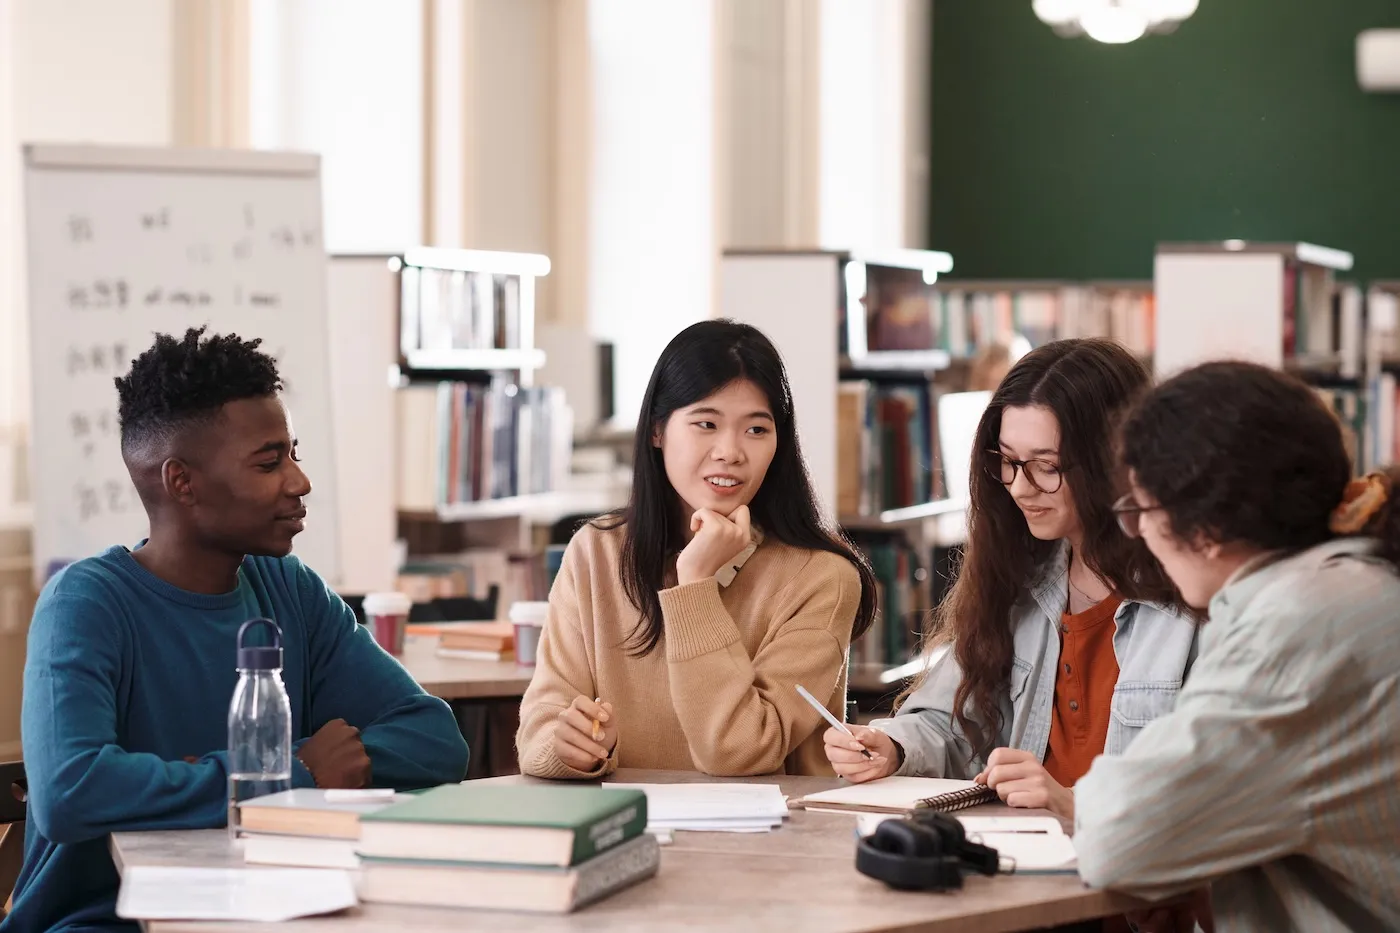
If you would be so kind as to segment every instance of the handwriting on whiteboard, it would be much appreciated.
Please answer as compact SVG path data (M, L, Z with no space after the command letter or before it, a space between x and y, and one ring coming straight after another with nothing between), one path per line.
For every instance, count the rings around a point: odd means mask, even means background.
M314 249L320 246L320 232L316 227L279 223L269 228L261 239L265 247L278 251L288 251L300 248ZM169 231L175 226L172 209L166 205L139 212L135 220L134 229L141 232L155 234ZM73 213L65 219L69 240L74 243L87 243L95 240L96 230L92 217ZM219 251L214 244L202 241L188 244L185 248L185 257L193 264L206 264L214 262L218 257ZM236 260L249 260L254 254L259 238L244 235L232 245L232 255ZM254 210L250 203L244 206L244 226L249 232L256 229ZM123 229L119 234L125 236L133 231Z
M102 482L80 482L74 485L73 496L79 520L85 522L99 518L105 514L124 514L141 510L142 506L138 495L132 483L110 479Z

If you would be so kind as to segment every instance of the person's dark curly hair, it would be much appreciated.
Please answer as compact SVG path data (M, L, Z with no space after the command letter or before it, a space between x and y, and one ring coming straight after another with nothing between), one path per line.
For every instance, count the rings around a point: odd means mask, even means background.
M1308 384L1281 372L1246 362L1212 362L1192 368L1163 383L1142 398L1123 423L1120 441L1121 459L1136 481L1165 511L1174 535L1189 542L1200 536L1219 543L1241 542L1267 550L1299 551L1333 538L1328 521L1353 474L1338 420Z
M243 340L236 334L204 336L206 328L189 328L181 339L158 333L152 347L133 360L128 375L114 379L118 394L122 450L125 454L153 441L168 441L175 431L213 418L227 402L272 395L283 388L274 358L258 350L261 339Z

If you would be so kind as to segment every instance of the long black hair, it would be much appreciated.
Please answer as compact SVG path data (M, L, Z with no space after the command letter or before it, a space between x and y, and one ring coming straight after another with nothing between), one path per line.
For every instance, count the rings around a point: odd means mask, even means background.
M664 587L667 568L686 542L680 499L666 475L661 450L653 444L654 433L663 430L673 412L691 406L739 380L750 380L766 397L775 420L776 450L764 480L749 505L752 520L768 537L793 547L824 551L844 557L856 567L861 581L861 599L852 634L853 641L871 627L876 609L876 583L865 556L823 518L801 451L796 431L792 393L782 359L771 341L755 327L724 319L703 321L686 328L670 341L656 363L642 403L634 444L632 492L627 507L594 520L596 528L624 528L621 575L624 592L642 616L627 642L633 656L645 656L655 649L664 633L659 592Z

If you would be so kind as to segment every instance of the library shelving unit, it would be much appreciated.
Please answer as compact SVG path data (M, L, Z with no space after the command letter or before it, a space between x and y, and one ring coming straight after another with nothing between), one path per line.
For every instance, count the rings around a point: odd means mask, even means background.
M572 413L561 389L541 384L537 374L546 361L535 340L535 285L551 264L543 255L418 247L390 255L332 256L328 272L335 378L342 515L354 517L342 550L365 558L359 572L348 577L342 592L356 593L399 586L436 586L432 575L444 574L443 587L466 585L467 593L439 591L436 595L481 595L499 582L502 601L541 596L542 556L549 526L571 516L599 514L625 502L626 490L611 476L571 476Z
M1369 282L1364 298L1366 338L1365 343L1365 371L1367 379L1368 420L1364 438L1364 464L1367 469L1400 462L1400 436L1397 432L1397 414L1400 410L1400 391L1397 387L1397 380L1400 376L1400 280L1383 280Z
M1352 269L1353 257L1346 251L1304 243L1260 243L1234 240L1210 243L1164 243L1157 246L1154 281L1157 307L1155 322L1156 370L1161 377L1204 361L1222 358L1248 359L1269 366L1357 379L1362 374L1361 315L1359 292L1339 306L1336 273Z
M1351 270L1354 257L1347 251L1305 243L1264 243L1230 240L1221 242L1158 244L1155 266L1156 314L1156 372L1160 378L1210 359L1243 359L1292 372L1310 383L1341 420L1356 467L1364 468L1381 442L1375 427L1377 381L1367 369L1367 344L1373 342L1365 324L1361 289L1353 283L1337 281L1337 273Z
M545 354L535 344L535 280L549 273L550 261L543 255L473 250L422 248L405 252L388 263L399 279L398 508L402 518L448 523L513 519L544 525L570 514L605 511L616 504L616 490L604 485L574 490L569 474L573 427L571 411L562 391L536 384L536 373L545 365Z
M937 285L940 319L946 323L947 343L959 345L962 354L973 354L990 342L1025 350L1059 338L1105 337L1119 342L1145 360L1152 358L1154 302L1153 284L1148 280L977 280L941 279ZM975 335L971 342L958 335Z
M762 250L726 252L720 267L720 314L758 327L771 338L785 359L795 401L799 436L815 489L830 519L840 525L869 556L880 583L881 621L852 650L851 686L854 692L878 696L898 691L900 679L884 680L882 674L917 651L917 623L931 603L934 546L960 541L964 503L944 495L937 441L935 381L955 374L956 355L938 342L931 288L952 266L952 256L937 251L899 250L880 252Z
M1154 295L1150 281L960 280L948 277L954 265L948 253L918 250L874 251L762 251L727 252L721 266L721 314L758 326L774 340L787 364L796 402L800 438L817 489L832 518L870 557L880 581L883 620L852 651L852 691L874 697L886 696L917 671L917 630L950 581L952 560L965 536L966 493L976 424L1005 367L1029 348L1063 337L1102 336L1118 340L1146 360L1153 352Z

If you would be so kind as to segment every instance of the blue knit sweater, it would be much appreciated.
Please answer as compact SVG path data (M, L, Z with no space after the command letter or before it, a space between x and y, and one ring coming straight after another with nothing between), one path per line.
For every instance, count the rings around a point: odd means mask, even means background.
M227 713L236 681L235 644L238 627L252 617L273 618L283 630L285 683L291 704L294 746L332 719L341 718L360 729L376 787L415 788L462 780L469 753L448 706L422 691L397 661L380 649L342 600L296 558L244 558L234 591L213 596L182 591L146 571L123 546L66 567L47 584L39 600L29 634L22 721L25 761L30 790L24 865L15 890L13 911L0 925L0 933L48 930L136 929L114 917L118 878L107 847L110 832L210 828L225 825L227 801ZM293 786L314 786L310 774L296 761Z

